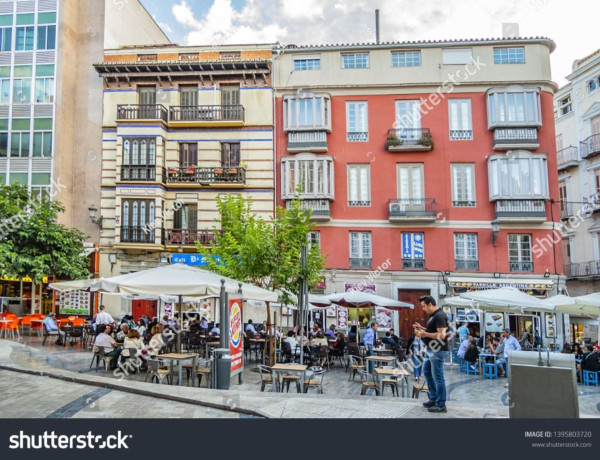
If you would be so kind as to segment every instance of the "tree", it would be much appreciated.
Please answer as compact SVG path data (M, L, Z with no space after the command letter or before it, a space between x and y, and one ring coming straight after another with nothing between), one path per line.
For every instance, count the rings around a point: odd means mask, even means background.
M301 209L299 200L294 200L287 208L277 207L272 221L268 222L253 213L251 200L246 200L241 196L229 195L224 198L217 198L217 205L220 215L220 231L215 227L216 238L209 248L198 243L198 251L206 257L209 269L214 272L268 289L283 291L283 302L290 303L289 293L298 293L300 278L306 277L310 289L315 287L322 281L325 265L325 259L321 254L318 246L312 246L309 251L307 273L302 273L300 261L301 246L308 244L308 236L314 225L310 220L310 211Z
M50 275L75 279L85 278L89 277L88 260L82 253L83 242L87 236L78 230L69 228L57 222L58 213L64 212L64 207L60 202L52 201L45 197L40 198L28 191L26 187L17 184L0 187L0 273L9 277L20 279L28 276L37 284L42 283L43 278Z

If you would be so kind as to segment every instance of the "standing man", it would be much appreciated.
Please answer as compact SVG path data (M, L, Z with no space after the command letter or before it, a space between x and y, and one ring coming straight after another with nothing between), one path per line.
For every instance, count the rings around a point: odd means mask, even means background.
M469 334L468 323L464 322L463 322L459 328L457 330L459 337L459 339L460 343L461 343L468 338L467 337Z
M427 349L426 353L427 357L423 365L423 370L429 389L430 400L422 404L427 408L429 412L438 413L447 412L446 403L446 388L444 374L444 362L448 354L448 342L447 338L448 318L441 308L437 307L435 299L431 296L424 296L419 299L422 309L430 316L426 328L415 322L414 327L421 330L421 336Z
M99 307L99 311L96 317L96 324L97 328L101 325L111 325L115 322L113 318L109 313L105 311L105 306L101 305Z
M502 332L502 345L504 346L502 359L497 360L497 364L500 372L500 376L507 376L508 366L507 364L508 354L509 351L520 351L522 348L518 340L510 333L510 329L504 328Z
M367 356L373 356L374 352L373 351L376 333L378 327L377 323L370 323L369 327L365 333L363 340L363 344L367 352ZM373 362L369 360L368 368L368 372L371 373L373 372Z

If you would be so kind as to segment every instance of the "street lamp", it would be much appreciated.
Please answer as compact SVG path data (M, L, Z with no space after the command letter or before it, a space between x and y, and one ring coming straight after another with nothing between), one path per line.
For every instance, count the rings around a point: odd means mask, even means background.
M108 256L108 260L111 265L111 272L112 274L114 264L116 263L117 259L117 254L115 253L109 253Z
M96 206L92 204L88 209L89 213L89 216L93 224L94 224L98 225L101 230L102 228L102 222L103 218L101 215L97 220L96 218L96 214L98 210Z
M497 219L495 219L491 222L492 228L492 239L493 245L494 247L500 230L500 225Z

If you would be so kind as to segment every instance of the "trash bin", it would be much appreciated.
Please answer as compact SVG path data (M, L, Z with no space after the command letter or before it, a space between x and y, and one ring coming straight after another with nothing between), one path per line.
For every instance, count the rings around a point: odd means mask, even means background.
M224 389L228 390L230 388L231 368L231 362L230 349L226 348L219 348L214 350L215 356L214 362L216 367L215 371L216 377L216 389Z

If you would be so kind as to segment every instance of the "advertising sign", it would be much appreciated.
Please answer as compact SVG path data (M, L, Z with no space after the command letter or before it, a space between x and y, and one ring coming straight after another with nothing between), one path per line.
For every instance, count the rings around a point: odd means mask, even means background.
M229 299L229 330L230 344L229 344L231 360L231 374L232 376L243 371L243 335L242 312L242 299Z
M376 284L354 283L345 283L345 292L349 292L354 291L364 292L376 295Z
M424 259L424 237L423 233L402 233L402 259L415 259L420 260Z
M547 338L552 338L556 337L556 335L555 316L553 314L545 313L545 334Z
M384 332L388 332L392 327L393 318L392 315L392 311L382 307L376 307L375 310L376 321L378 325L378 331Z
M338 329L346 330L347 329L348 319L348 310L346 307L338 306L337 309L337 325Z
M504 327L504 315L500 313L493 313L485 312L485 328L486 332L501 332Z
M91 296L90 292L81 290L73 291L57 292L56 297L56 304L58 309L58 313L62 315L76 315L89 316L90 312Z

